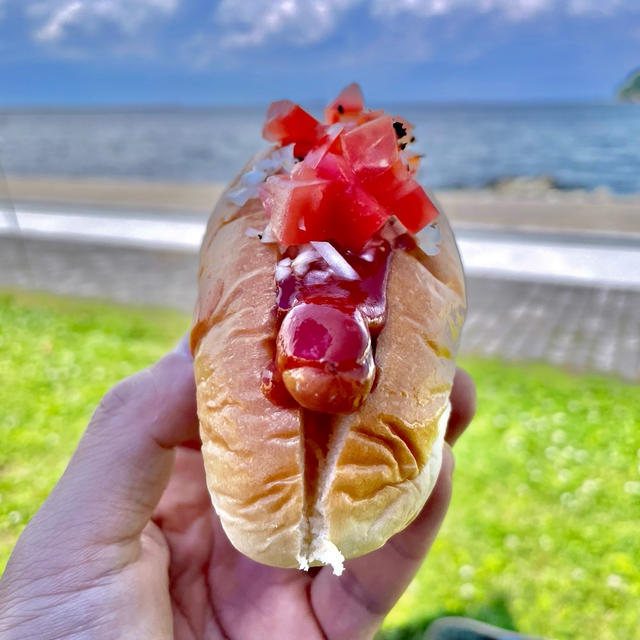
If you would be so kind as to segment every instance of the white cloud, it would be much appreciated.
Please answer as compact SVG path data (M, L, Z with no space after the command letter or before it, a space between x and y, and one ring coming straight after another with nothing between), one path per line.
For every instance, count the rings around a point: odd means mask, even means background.
M532 20L547 11L574 16L595 16L638 10L640 0L215 0L211 3L200 0L0 0L0 20L7 5L21 7L33 39L42 44L52 45L58 53L71 52L93 55L98 51L142 53L147 57L159 51L158 40L149 26L163 20L167 25L180 6L189 7L189 13L201 13L201 20L185 33L176 47L177 55L188 56L190 64L206 66L212 61L285 45L294 45L301 49L339 35L351 55L350 43L358 42L359 51L385 51L402 48L411 59L426 59L433 44L429 41L427 25L431 18L460 11L472 17L482 13L490 13L514 21ZM356 11L363 21L374 21L372 32L377 33L371 41L361 42L354 32L360 27L347 17L349 11ZM440 23L438 36L447 26Z
M221 0L215 12L215 20L224 30L225 34L220 44L229 48L257 47L276 38L281 42L300 44L308 44L320 41L334 31L342 14L351 7L362 3L362 0L249 0L241 2L234 0Z
M470 14L494 12L514 21L522 21L534 18L542 12L553 11L575 15L611 13L621 10L635 10L639 0L241 0L221 0L215 10L214 18L222 33L216 44L217 47L235 50L258 48L267 44L294 44L303 46L324 40L336 31L344 14L350 9L360 7L362 14L384 23L405 13L424 19L463 10Z
M568 4L568 12L577 15L591 13L597 13L612 14L619 10L625 11L626 10L637 11L640 7L637 0L571 0Z
M62 36L66 26L72 24L77 20L78 14L82 9L82 3L78 1L67 4L68 5L62 7L50 17L50 18L35 34L36 39L43 41L54 41L59 40Z
M450 13L460 9L485 13L495 11L503 14L507 17L514 20L524 20L532 17L544 11L551 10L563 11L575 15L580 15L594 13L612 13L618 10L633 10L638 8L638 0L568 0L501 0L395 0L391 2L387 0L372 0L371 5L373 15L381 17L390 16L405 12L424 17L431 17Z
M385 0L372 0L372 10L374 15L383 16L393 15L403 12L407 12L424 17L429 17L446 14L459 9L464 9L481 12L498 11L513 19L523 19L557 4L556 0L396 0L392 3Z
M39 0L30 4L27 10L28 14L36 23L34 35L37 40L45 42L59 42L65 39L70 27L90 32L105 24L111 24L127 35L133 35L148 21L158 15L169 15L175 11L179 0Z

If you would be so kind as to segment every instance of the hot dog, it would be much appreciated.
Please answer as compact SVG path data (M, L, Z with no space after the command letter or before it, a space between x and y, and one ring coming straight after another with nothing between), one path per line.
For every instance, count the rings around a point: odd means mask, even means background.
M301 568L328 563L339 575L344 560L373 551L410 523L423 506L438 477L458 342L466 307L463 272L450 225L413 178L417 161L405 148L413 136L408 122L364 109L359 88L352 84L326 109L324 125L296 105L283 101L270 106L263 134L277 145L251 159L214 208L201 248L198 296L191 335L204 463L213 504L233 545L250 558L272 566Z

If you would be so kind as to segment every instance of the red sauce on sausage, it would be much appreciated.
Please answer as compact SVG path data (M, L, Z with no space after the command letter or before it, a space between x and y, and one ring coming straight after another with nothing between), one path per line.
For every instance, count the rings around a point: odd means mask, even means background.
M389 242L379 239L368 245L366 254L359 255L342 251L343 256L360 277L356 280L346 280L335 275L322 258L313 259L302 274L296 274L294 269L276 282L276 299L278 319L280 323L275 360L263 373L262 392L274 403L281 406L300 406L315 411L334 413L349 413L361 406L372 387L375 374L372 339L379 334L385 323L387 312L386 288L392 248ZM291 247L284 256L294 261L301 250L297 247Z
M350 252L342 252L343 256L358 274L358 280L346 280L335 276L321 258L311 263L304 276L298 276L292 271L289 276L277 282L277 290L276 299L280 318L297 304L304 303L324 304L343 309L359 309L367 321L372 335L378 335L386 319L386 285L391 252L391 246L387 241L380 239L368 246L368 260Z

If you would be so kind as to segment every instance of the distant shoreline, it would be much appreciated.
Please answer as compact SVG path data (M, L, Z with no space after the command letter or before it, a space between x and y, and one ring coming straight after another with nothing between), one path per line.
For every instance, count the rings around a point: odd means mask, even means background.
M616 192L605 184L590 186L562 181L551 174L525 175L510 174L499 175L479 183L458 183L442 184L434 189L438 191L454 192L481 191L543 197L550 194L563 194L585 195L596 194L600 197L621 198L640 198L640 192ZM68 183L80 187L84 192L84 186L89 185L96 188L119 185L122 189L130 185L133 189L142 188L160 188L168 186L179 191L183 189L194 190L209 189L214 185L218 187L224 186L224 181L218 180L205 181L197 179L174 179L158 177L131 176L57 175L33 173L16 174L4 172L0 163L0 182L3 176L19 185L33 184L64 185Z
M200 104L162 103L88 103L84 104L54 103L46 103L0 104L0 114L23 113L53 113L67 112L71 113L92 112L130 112L147 111L151 112L220 110L239 109L250 111L259 110L264 111L269 101L263 102L236 104L218 103ZM396 102L391 101L384 104L385 108L423 108L462 107L466 108L535 107L546 108L588 106L618 106L623 103L608 97L601 98L566 100L527 100L483 101L459 100ZM325 105L323 101L304 103L305 108L321 112Z
M527 184L525 191L549 188L598 190L604 186L618 194L640 194L640 174L630 169L640 163L640 150L635 142L640 138L640 108L612 103L462 103L456 104L397 104L389 108L391 113L400 113L415 125L415 151L424 155L420 177L429 187L446 191L462 188L481 189L508 176L549 176L547 186ZM265 110L261 107L191 106L169 105L116 105L106 108L79 106L70 108L0 111L0 168L9 174L26 176L66 176L81 179L104 176L117 180L134 180L196 184L228 181L258 149L267 145L260 139Z
M479 228L488 227L540 230L567 230L640 234L640 194L618 196L605 189L593 191L527 190L526 185L500 191L484 189L435 190L433 195L454 226ZM224 190L224 184L218 183L148 182L137 180L80 179L41 177L7 176L8 194L13 201L41 206L53 204L76 208L81 206L117 209L121 211L150 211L206 217ZM0 205L6 195L0 182Z

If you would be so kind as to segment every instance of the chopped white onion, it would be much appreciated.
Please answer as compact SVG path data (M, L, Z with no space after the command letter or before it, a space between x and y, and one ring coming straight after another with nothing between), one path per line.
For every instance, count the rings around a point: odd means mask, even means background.
M266 179L267 175L265 171L257 170L255 168L243 174L241 178L241 182L243 185L250 186L256 185L262 183Z
M272 243L276 243L277 241L272 231L270 224L267 225L262 233L261 242L267 244Z
M356 280L360 277L353 268L339 252L339 251L328 242L322 241L311 241L311 244L326 262L335 275L347 280Z
M287 173L291 173L294 165L298 162L294 155L294 151L295 145L291 144L287 146L280 149L281 167L282 170Z
M326 134L330 137L336 136L340 134L343 130L345 128L343 123L338 123L331 124L326 130Z
M330 272L326 270L311 270L306 274L304 278L304 282L307 286L325 283L331 276Z
M282 165L280 158L276 155L279 150L275 150L265 157L258 161L252 166L254 170L262 171L266 174L272 174L279 170L281 163Z
M291 261L289 258L286 258L277 263L275 271L275 278L277 281L281 281L288 277L291 273L291 269L290 265Z
M266 156L255 163L252 170L262 171L270 175L282 170L289 173L296 162L293 152L294 145L292 144L285 147L273 150Z
M373 262L374 258L375 258L376 248L374 247L370 247L362 252L359 256L359 257L367 262Z
M245 236L249 237L250 238L259 238L261 237L261 233L258 229L252 228L248 228L245 232Z
M441 235L439 226L436 222L423 228L417 235L417 238L419 246L427 255L432 256L439 254L439 245L441 241Z
M319 255L313 247L309 245L303 245L298 254L294 259L292 263L292 267L295 274L302 277L308 270L310 264L318 259Z
M259 198L259 186L264 183L267 177L282 171L286 173L290 173L296 161L293 154L294 145L288 145L288 146L273 150L264 157L256 162L249 171L243 174L240 179L240 186L227 194L227 199L237 206L243 206L249 199Z
M251 190L246 187L241 187L231 191L227 195L227 199L231 202L237 206L243 206L251 197Z

